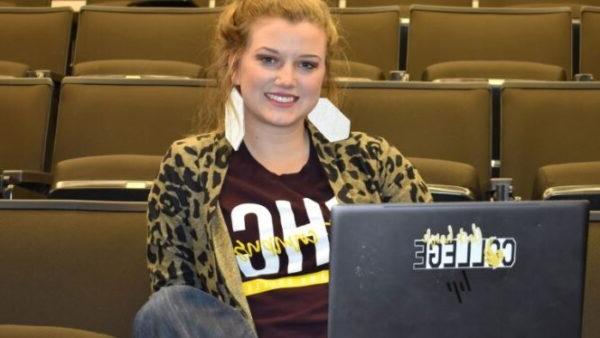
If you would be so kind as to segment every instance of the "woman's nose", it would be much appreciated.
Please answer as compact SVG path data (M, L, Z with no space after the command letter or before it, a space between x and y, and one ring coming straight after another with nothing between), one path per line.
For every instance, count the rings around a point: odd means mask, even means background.
M275 84L278 85L287 87L292 86L295 84L295 76L296 76L294 67L290 64L285 64L285 65L278 69Z

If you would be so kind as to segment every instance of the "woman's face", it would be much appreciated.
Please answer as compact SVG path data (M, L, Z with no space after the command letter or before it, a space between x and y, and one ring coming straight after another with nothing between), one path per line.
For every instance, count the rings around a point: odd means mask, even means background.
M233 83L240 88L244 103L246 126L261 127L303 127L303 121L316 104L320 96L321 87L325 76L326 40L325 32L317 25L304 21L293 23L281 18L261 18L252 25L247 48L240 57L237 68L233 73Z

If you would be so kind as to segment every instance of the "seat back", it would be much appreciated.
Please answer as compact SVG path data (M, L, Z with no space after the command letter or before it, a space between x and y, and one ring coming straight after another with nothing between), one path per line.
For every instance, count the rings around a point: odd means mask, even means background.
M491 143L491 94L487 83L447 84L420 82L351 82L340 84L345 87L341 109L351 120L353 130L363 131L375 136L383 136L400 150L405 156L445 160L465 163L473 166L480 180L480 188L485 191L490 177Z
M596 338L600 337L600 250L600 223L600 211L594 211L590 213L590 222L588 230L587 252L586 263L586 278L584 298L582 337L589 338Z
M583 7L581 11L580 44L580 73L589 73L593 75L595 80L600 80L600 7ZM600 6L600 0L598 4Z
M580 82L509 82L504 83L501 95L501 116L500 157L501 163L500 176L513 178L514 193L527 199L531 198L534 179L539 168L546 165L573 162L600 161L600 133L597 128L600 124L600 84Z
M146 238L146 203L123 203L56 201L31 201L0 201L0 267L5 272L0 280L0 288L4 290L0 310L0 323L67 327L88 330L120 337L131 336L131 327L135 313L143 305L150 293L145 254Z
M88 5L97 5L118 6L127 6L131 4L140 1L138 0L87 0L86 3ZM199 7L207 7L211 4L211 0L192 0L195 5ZM214 0L215 6L223 6L226 0Z
M29 65L33 69L46 69L62 75L66 74L73 18L73 12L69 7L49 8L6 8L0 7L0 55L0 60L17 62Z
M600 0L546 0L542 1L528 0L479 0L479 7L510 7L533 8L548 7L565 6L569 6L572 11L573 18L579 18L580 14L580 10L582 6L600 6Z
M400 10L400 15L403 17L408 17L409 11L410 6L415 4L430 5L451 6L455 6L472 7L472 0L346 0L346 7L360 7L383 6L395 5L399 6Z
M385 7L361 8L332 8L331 12L339 23L339 29L343 38L344 51L348 60L372 65L378 67L386 75L391 70L397 70L399 67L399 8L396 6L387 6Z
M68 77L63 80L60 99L53 159L54 164L60 161L88 156L119 154L162 155L173 141L195 132L193 124L205 90L212 90L213 81L186 79L139 79L76 77Z
M222 9L216 8L172 8L85 6L81 8L73 61L74 66L82 62L105 60L150 60L177 61L200 65L205 68L209 66L211 58L211 44L213 40L216 21Z
M0 7L5 7L3 6L10 7L50 7L51 5L51 0L0 0Z
M449 61L474 61L478 60L497 61L526 61L558 66L562 67L567 74L567 79L571 78L572 69L571 58L571 16L569 8L525 9L501 8L470 8L425 6L415 5L410 9L410 28L408 32L407 61L407 70L413 80L420 80L426 67Z
M52 106L54 85L50 79L0 79L0 122L3 126L0 130L0 171L4 169L17 169L44 170L49 133L53 122Z

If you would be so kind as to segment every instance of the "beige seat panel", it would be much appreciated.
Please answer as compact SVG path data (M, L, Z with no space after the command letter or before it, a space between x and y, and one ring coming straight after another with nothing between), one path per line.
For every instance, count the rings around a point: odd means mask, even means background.
M407 61L407 69L412 79L421 79L427 67L441 62L481 60L486 61L525 61L558 66L566 70L567 80L571 78L572 69L571 54L571 13L568 8L534 9L440 7L415 5L410 9L410 28L408 32Z

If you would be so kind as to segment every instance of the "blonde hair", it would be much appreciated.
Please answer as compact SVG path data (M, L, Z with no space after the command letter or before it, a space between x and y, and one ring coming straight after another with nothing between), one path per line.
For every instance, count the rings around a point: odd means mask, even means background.
M326 2L322 0L233 0L225 8L218 20L213 53L214 61L208 73L217 80L217 93L206 97L199 112L198 121L198 130L202 132L214 130L222 130L224 123L224 107L233 86L232 75L236 64L231 64L231 60L237 60L248 46L252 25L261 18L268 17L282 18L294 23L306 21L314 24L324 30L327 40L327 53L325 62L326 72L324 84L328 98L336 105L338 101L338 89L335 83L330 64L331 59L343 59L339 44L340 37L336 25L331 16Z

